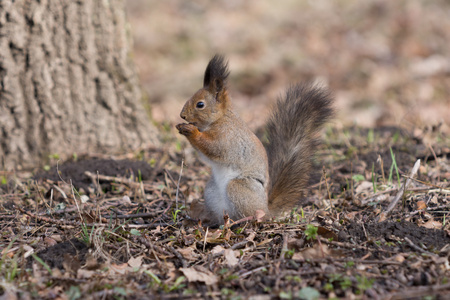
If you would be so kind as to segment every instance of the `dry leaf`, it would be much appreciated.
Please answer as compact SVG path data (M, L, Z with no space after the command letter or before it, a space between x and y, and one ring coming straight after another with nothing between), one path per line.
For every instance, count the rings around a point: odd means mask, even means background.
M256 210L255 212L255 216L254 216L257 222L262 222L265 215L265 212L262 210Z
M405 259L405 257L403 255L399 254L396 255L392 258L394 261L402 263Z
M64 254L63 266L66 271L71 273L76 274L79 269L80 269L81 265L79 260L77 256L72 256L71 254L67 253Z
M427 206L425 202L423 201L418 201L416 205L417 205L417 210L423 210L427 208Z
M119 204L125 205L127 206L131 206L132 204L132 203L129 196L126 195L124 196L119 200Z
M226 260L226 264L230 267L232 267L238 264L239 261L237 257L236 258L236 253L231 249L225 249L224 252L224 256Z
M87 279L92 277L95 273L95 271L88 270L84 269L78 269L77 274L77 278L80 279Z
M177 250L183 257L184 258L190 261L194 261L198 259L199 256L196 252L195 254L195 249L191 247L187 247L182 249L177 249Z
M61 235L59 234L54 234L50 237L53 239L57 242L58 242L58 243L63 241Z
M217 284L218 280L217 276L210 271L204 268L197 266L198 267L184 268L180 268L180 269L186 277L189 282L203 282L207 285Z
M22 246L25 251L26 251L24 255L24 258L28 258L30 256L34 253L34 248L33 248L30 246L25 244L23 245Z
M142 262L143 256L139 256L135 258L133 258L133 257L129 259L128 264L130 267L135 268L139 268L142 264Z
M351 212L345 213L343 217L348 220L351 221L353 221L354 220L356 215L360 213L359 211L353 211L355 212Z
M332 257L331 252L327 245L323 244L316 243L312 248L308 248L300 252L295 252L292 258L293 259L302 260L313 259L329 257Z
M128 265L127 263L119 264L112 263L110 266L109 270L109 274L111 275L115 275L119 274L124 275L128 270Z
M89 270L97 269L99 268L99 264L96 257L91 253L88 253L86 256L86 263L84 267Z
M193 200L190 206L190 217L193 219L198 219L205 223L211 222L210 215L205 206L204 203L197 200Z
M318 226L318 235L319 235L327 239L331 239L335 241L339 239L338 238L335 232L328 229L322 226Z
M215 246L211 251L212 254L221 254L219 253L224 252L225 248L223 246L219 245Z
M379 215L379 219L378 222L380 222L380 223L386 220L387 218L387 216L385 212L383 212Z
M429 229L441 229L442 227L442 223L431 219L430 220L423 224L418 225Z
M360 193L370 191L373 189L373 183L368 181L361 181L359 185L355 188L355 192L359 194Z
M57 241L52 238L48 237L44 237L44 241L47 246L53 246L57 244Z

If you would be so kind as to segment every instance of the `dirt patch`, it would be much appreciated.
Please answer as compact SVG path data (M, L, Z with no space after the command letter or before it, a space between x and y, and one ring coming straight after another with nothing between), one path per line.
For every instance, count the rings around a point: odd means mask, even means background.
M398 249L403 252L412 251L411 246L405 240L406 237L415 245L421 247L425 250L438 252L445 246L450 243L450 237L444 230L430 229L419 226L411 222L401 221L399 222L386 221L379 223L359 223L353 222L346 227L347 234L358 244L362 243L379 241L384 244L387 242L394 242Z
M99 174L107 176L141 178L141 180L147 180L153 175L153 168L145 161L120 160L102 159L85 159L87 160L70 161L66 162L59 166L53 166L48 172L39 172L34 178L38 180L49 179L53 181L64 181L67 183L72 183L76 189L82 189L87 193L89 193L89 186L92 190L95 187L92 178L86 175L86 171L87 171L93 174ZM100 184L102 184L103 180L99 180Z
M65 260L69 256L71 260L77 260L81 264L85 263L85 258L89 248L82 242L75 238L73 239L59 243L53 246L47 248L37 253L37 256L43 260L50 268L54 268L63 269Z

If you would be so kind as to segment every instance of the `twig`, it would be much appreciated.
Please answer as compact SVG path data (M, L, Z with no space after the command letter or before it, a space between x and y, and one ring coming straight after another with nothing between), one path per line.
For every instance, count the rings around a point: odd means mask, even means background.
M408 237L404 237L405 241L407 241L410 246L411 247L416 250L429 255L434 256L436 255L432 253L426 250L425 250L418 246L413 243Z
M450 283L445 284L441 285L440 284L428 286L413 287L409 287L405 289L391 294L386 296L385 299L391 300L398 299L407 299L414 298L416 299L422 297L420 296L425 296L435 294L441 291L448 290L450 290Z
M21 212L31 217L41 221L58 225L70 225L79 226L80 224L80 222L74 221L66 221L58 220L50 218L37 215L30 212L25 211L25 210L18 206L16 208Z
M373 250L366 246L359 245L355 244L348 243L335 241L331 241L325 238L319 236L318 239L323 242L328 244L344 248L351 249L361 249L369 251L369 250ZM390 252L383 249L377 248L377 251L386 252Z
M325 179L326 186L329 202L329 204L335 216L337 215L336 210L332 202L331 192L330 191L328 183L326 179L327 179L325 166L323 166L323 176Z
M176 210L178 210L178 199L179 195L180 183L181 181L183 168L184 160L182 160L181 165L179 177L177 185L176 194ZM186 198L185 200L185 207L186 205Z
M285 259L286 253L289 251L288 246L288 235L289 234L285 233L281 236L283 236L283 242L281 251L280 255L280 259Z
M110 217L106 217L104 218L111 219L126 219L139 218L154 217L160 214L158 213L160 212L154 212L150 213L141 213L122 215L117 215Z
M56 189L56 190L60 192L63 198L66 199L68 198L64 191L58 186L56 184L52 184L52 187Z
M397 203L401 198L404 194L411 181L412 177L414 177L418 170L420 166L420 159L418 159L414 165L410 173L410 175L405 181L399 190L395 198L385 210L383 213L386 215L390 213Z
M406 217L407 218L409 217L417 214L424 211L432 211L438 209L445 208L449 208L450 206L449 204L445 204L447 205L442 205L434 207L428 207L424 210L417 210L409 213Z
M441 187L427 182L422 181L418 179L412 178L408 178L415 181L429 186L439 190L441 192L443 191L447 193L450 193L450 190L446 189L448 185L448 183L445 187ZM404 177L406 177L405 175Z
M98 181L99 180L101 180L126 184L133 187L140 187L140 184L129 179L111 176L102 175L98 174L94 174L88 171L85 171L84 174L94 180L95 180L97 176Z
M175 186L177 186L177 184L170 173L167 169L164 169L164 170L168 177ZM186 199L186 198L182 191L180 191L180 192L184 199ZM180 175L181 177L181 173L180 171ZM178 193L178 190L177 191Z
M170 246L168 246L167 249L169 249L171 253L175 255L180 261L182 265L183 268L186 268L188 265L186 261L180 253L174 248Z

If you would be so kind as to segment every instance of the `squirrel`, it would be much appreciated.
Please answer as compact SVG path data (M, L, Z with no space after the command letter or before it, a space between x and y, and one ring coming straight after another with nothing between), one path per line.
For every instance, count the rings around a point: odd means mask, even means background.
M290 87L283 98L279 99L266 126L268 141L266 148L240 117L232 111L230 98L227 87L228 63L222 55L215 55L209 62L204 75L203 88L199 89L185 104L179 116L187 122L176 125L179 133L185 136L193 147L200 153L200 158L211 167L212 175L204 190L205 205L212 222L216 224L224 224L224 214L228 214L232 220L238 220L245 217L254 216L257 210L262 210L268 217L276 217L296 206L304 195L304 191L307 186L312 165L311 161L317 144L317 135L321 127L333 116L332 98L328 90L309 84L300 84Z

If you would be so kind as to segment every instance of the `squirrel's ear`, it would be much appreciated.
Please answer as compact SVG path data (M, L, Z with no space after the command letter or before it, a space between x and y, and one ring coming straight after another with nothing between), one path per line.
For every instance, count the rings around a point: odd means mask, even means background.
M228 62L226 62L224 56L216 54L210 61L206 69L204 77L204 88L208 90L217 96L217 95L224 90L226 84L226 80L229 74L228 67Z

